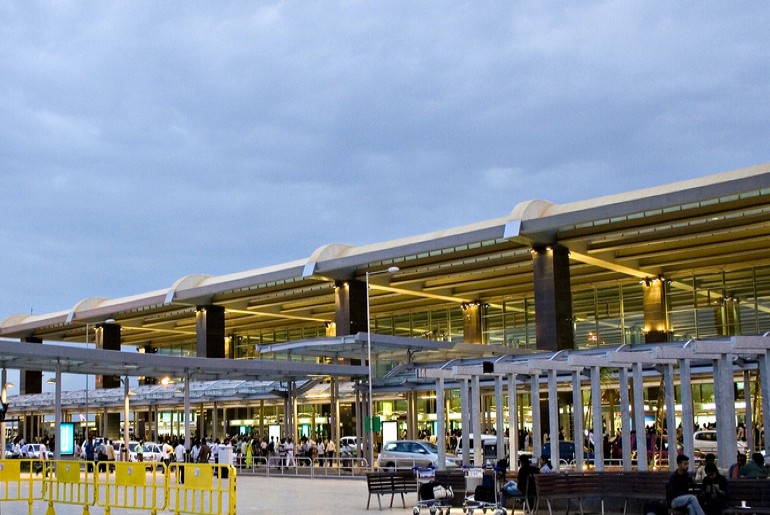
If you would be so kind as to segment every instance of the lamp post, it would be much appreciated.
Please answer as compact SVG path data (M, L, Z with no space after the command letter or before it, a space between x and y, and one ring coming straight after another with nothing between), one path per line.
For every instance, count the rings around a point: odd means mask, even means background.
M370 310L369 287L370 286L369 279L371 275L386 273L391 274L401 270L396 266L392 266L387 269L373 272L366 272L366 307L367 329L368 374L368 393L369 429L370 434L369 443L369 463L372 470L374 469L374 430L373 393L372 389L373 375L373 368L371 350L371 317Z

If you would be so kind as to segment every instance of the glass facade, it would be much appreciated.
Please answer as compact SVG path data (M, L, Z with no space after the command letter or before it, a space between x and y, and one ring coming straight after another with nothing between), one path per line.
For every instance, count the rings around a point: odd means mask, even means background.
M770 266L745 269L669 279L666 286L667 313L671 341L685 341L692 338L704 339L734 335L761 334L770 330ZM581 349L604 345L644 343L644 316L642 288L637 279L630 279L627 283L572 291L575 347ZM482 312L483 343L526 349L536 349L535 304L533 296L521 298L489 299ZM372 320L373 332L378 334L456 342L463 342L463 312L459 304L422 311L377 315ZM327 334L323 324L306 324L262 330L257 335L237 336L232 341L234 358L247 359L255 357L255 346L323 337ZM195 346L193 342L163 352L183 355L194 355ZM379 364L386 371L396 364Z

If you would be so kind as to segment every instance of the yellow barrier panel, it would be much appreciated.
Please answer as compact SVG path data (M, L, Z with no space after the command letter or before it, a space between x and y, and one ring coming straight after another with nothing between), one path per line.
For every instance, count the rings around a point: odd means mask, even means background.
M83 514L89 513L89 507L95 503L95 491L92 474L88 469L86 462L75 460L52 460L44 462L44 468L42 472L46 488L44 497L49 503L48 513L54 513L53 503L57 503L83 506Z
M105 515L109 515L112 508L120 508L150 510L151 515L156 515L159 510L164 510L167 504L167 469L162 463L144 462L112 462L96 475L97 505L105 507Z
M9 459L0 461L0 502L21 501L27 502L29 514L32 515L33 500L44 500L45 486L43 479L41 461L33 459ZM34 470L41 470L35 474Z
M168 509L175 514L216 515L223 514L236 515L236 470L233 466L213 464L179 463L173 463L169 465L168 484L169 500Z

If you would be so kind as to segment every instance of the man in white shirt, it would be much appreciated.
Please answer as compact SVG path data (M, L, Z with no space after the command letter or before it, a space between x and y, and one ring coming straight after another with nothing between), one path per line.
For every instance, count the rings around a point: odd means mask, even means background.
M292 438L288 438L286 445L286 461L285 466L287 467L292 466L296 467L296 461L294 457L294 446Z
M174 449L174 454L176 463L177 479L180 484L184 484L184 463L186 460L186 450L184 446L183 442L180 438L177 445Z

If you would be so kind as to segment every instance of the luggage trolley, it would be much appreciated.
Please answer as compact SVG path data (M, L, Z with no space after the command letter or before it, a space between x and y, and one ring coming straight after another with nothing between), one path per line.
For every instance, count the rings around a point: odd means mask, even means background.
M435 480L435 468L415 468L418 491L418 500L417 504L413 509L413 515L419 515L421 508L428 508L431 515L442 515L445 513L449 515L454 497L450 488L447 496L435 499L433 487L440 485Z
M464 513L468 515L473 515L478 510L484 515L488 510L492 511L493 515L507 515L505 507L501 507L499 503L500 498L497 471L493 468L487 468L472 467L465 469L466 481L466 491L474 493L466 497L464 505Z

